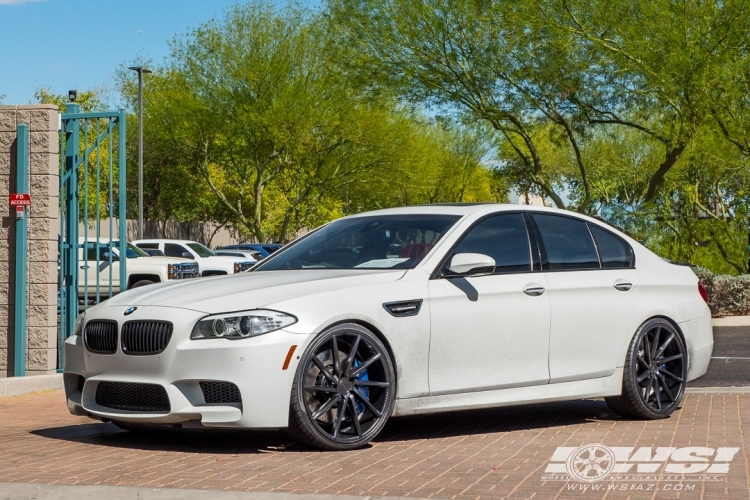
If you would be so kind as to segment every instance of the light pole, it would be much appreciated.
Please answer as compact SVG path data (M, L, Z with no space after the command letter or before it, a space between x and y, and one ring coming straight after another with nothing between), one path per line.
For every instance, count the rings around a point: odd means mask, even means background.
M138 74L138 239L143 239L143 92L143 74L153 72L140 66L129 67L130 70L135 70Z

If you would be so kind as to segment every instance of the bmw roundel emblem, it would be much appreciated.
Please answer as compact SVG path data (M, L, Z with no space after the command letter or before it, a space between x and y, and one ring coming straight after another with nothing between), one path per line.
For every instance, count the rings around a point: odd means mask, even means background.
M129 315L133 313L137 308L138 307L129 307L124 313L124 315Z

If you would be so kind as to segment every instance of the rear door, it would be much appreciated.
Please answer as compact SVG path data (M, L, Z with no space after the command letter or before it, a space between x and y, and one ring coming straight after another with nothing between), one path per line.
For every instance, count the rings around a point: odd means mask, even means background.
M581 219L559 215L534 213L535 231L541 241L542 264L548 285L551 316L549 366L551 383L603 377L612 374L623 355L626 344L634 332L629 331L638 282L633 259L633 251L627 243L612 232Z

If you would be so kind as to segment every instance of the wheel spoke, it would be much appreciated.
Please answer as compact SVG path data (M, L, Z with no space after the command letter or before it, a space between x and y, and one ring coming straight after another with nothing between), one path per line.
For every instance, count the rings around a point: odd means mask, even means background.
M660 410L662 409L661 400L661 396L660 385L658 381L658 377L656 375L653 377L655 384L653 384L654 388L655 401L658 408Z
M351 417L356 431L358 436L362 435L360 426L359 417L356 410L356 403L354 397L350 395L347 399L351 407Z
M318 409L312 416L313 419L316 420L321 416L331 409L334 405L338 403L341 398L341 396L337 394L337 395L331 398Z
M376 361L380 359L382 354L377 353L374 355L353 371L349 376L352 377L356 377L365 370Z
M639 384L651 375L650 374L648 371L644 371L640 376L638 376L636 380Z
M338 393L338 391L336 387L321 386L311 385L305 385L304 388L307 391L315 392Z
M637 359L638 362L641 363L642 367L647 370L650 368L648 363L644 360L641 354L638 354L636 359Z
M352 381L353 385L358 386L362 386L377 387L386 388L390 386L390 384L386 382L373 381L365 380L358 380L356 379Z
M332 338L332 350L333 360L334 374L339 378L342 376L340 360L337 339L335 335Z
M661 361L660 359L660 363L667 363L674 360L683 358L683 355L681 354L677 354L672 356L664 358Z
M350 352L345 361L345 365L343 368L343 372L346 376L350 376L349 374L351 370L354 359L356 355L359 343L360 343L361 337L360 335L357 335L355 340L351 347Z
M334 384L337 384L337 380L328 370L323 363L317 356L314 356L311 358L313 362L329 381Z
M644 350L644 354L645 352L647 358L646 360L648 364L650 364L652 360L651 353L651 344L650 344L648 339L648 335L647 334L643 336Z
M660 374L661 373L667 376L680 383L684 382L682 378L674 374L667 370L660 370Z
M645 390L644 401L648 404L649 398L650 400L650 395L652 387L653 377L649 377L647 386L646 386Z
M346 400L345 398L340 398L341 400L337 409L337 416L333 428L333 438L338 437L340 430L342 421L347 407Z
M668 386L663 378L659 377L659 382L662 387L667 395L670 401L673 402L675 401L675 398Z
M381 412L366 398L355 388L352 392L353 395L360 399L371 412L378 418L382 416Z
M668 345L672 342L675 337L674 333L670 335L666 341L660 346L656 353L655 358L658 359L664 352Z
M658 326L655 333L654 338L651 344L651 347L652 351L650 354L650 360L652 361L657 358L656 357L656 353L659 341L659 339L661 331L661 326Z

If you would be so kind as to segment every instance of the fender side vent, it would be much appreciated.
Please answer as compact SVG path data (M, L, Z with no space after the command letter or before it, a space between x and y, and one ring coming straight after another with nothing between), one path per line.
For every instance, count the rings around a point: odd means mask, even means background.
M415 316L419 313L423 300L421 299L417 299L415 300L400 301L394 302L384 303L383 306L392 316L397 317Z

